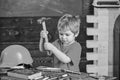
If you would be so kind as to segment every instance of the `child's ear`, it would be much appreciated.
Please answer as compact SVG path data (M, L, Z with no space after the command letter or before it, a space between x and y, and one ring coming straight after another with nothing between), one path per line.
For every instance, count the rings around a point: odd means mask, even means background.
M78 31L75 35L76 38L79 34L79 33Z

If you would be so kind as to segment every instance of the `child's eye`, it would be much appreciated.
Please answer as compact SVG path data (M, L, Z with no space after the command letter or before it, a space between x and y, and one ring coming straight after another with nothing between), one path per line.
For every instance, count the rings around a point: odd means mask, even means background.
M61 36L64 34L60 33Z
M66 34L66 36L69 36L69 34Z
M66 34L66 36L69 36L69 34Z

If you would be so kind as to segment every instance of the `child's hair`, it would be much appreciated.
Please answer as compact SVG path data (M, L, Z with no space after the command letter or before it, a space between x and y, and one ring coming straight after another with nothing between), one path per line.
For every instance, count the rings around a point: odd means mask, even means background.
M69 14L66 14L64 15L59 19L57 27L58 29L58 31L65 30L71 30L71 32L75 33L73 34L78 34L80 29L80 21L81 23L79 16L73 16Z

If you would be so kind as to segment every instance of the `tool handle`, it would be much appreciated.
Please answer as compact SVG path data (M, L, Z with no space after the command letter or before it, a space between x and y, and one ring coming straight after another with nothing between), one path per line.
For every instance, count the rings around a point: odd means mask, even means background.
M42 22L43 30L46 32L47 32L45 21ZM46 34L45 41L46 42L48 42L48 35ZM47 51L47 55L51 55L49 51Z
M45 21L42 22L43 30L46 32L47 32ZM48 42L48 38L47 34L46 34L45 41L46 42Z

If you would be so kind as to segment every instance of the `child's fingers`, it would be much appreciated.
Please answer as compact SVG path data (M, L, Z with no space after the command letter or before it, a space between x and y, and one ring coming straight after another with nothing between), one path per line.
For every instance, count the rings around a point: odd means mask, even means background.
M48 34L48 31L41 30L43 31L40 32Z
M45 38L47 36L48 32L49 31L41 31L40 34L40 36Z
M53 51L54 47L54 45L48 42L45 42L44 45L45 49L48 50Z

